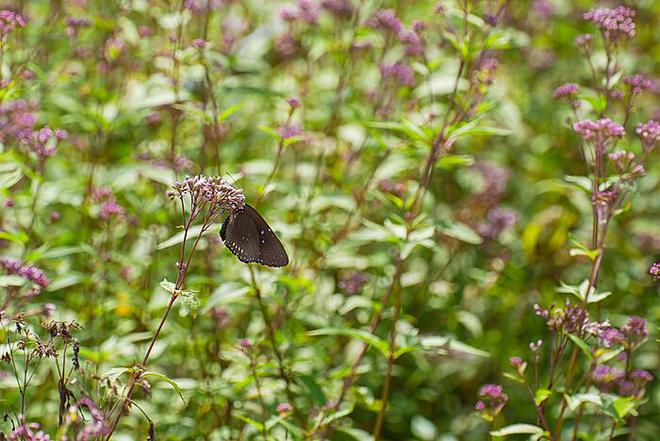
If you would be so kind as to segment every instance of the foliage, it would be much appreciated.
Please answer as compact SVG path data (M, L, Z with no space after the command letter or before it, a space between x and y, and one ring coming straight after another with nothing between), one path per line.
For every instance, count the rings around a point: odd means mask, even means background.
M3 2L0 18L0 405L0 440L110 439L421 440L495 439L518 435L537 440L658 439L657 346L658 217L657 82L651 78L657 57L656 5L642 0L623 6L593 2L478 0L380 2L349 0L299 0L295 3L218 0L16 1ZM219 236L223 220L246 203L258 209L287 248L291 263L282 269L244 263L225 249Z

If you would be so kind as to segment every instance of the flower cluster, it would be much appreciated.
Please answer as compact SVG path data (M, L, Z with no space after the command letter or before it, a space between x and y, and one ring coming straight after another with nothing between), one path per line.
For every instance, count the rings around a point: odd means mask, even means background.
M620 125L607 118L603 118L596 121L584 120L578 122L574 124L573 128L584 140L592 143L599 151L604 152L611 141L622 138L625 133L624 128Z
M4 141L9 138L19 139L24 139L30 136L37 123L37 118L34 112L36 106L23 100L13 100L0 103L0 141Z
M304 133L301 127L297 125L293 124L283 124L278 127L276 131L279 136L283 139L287 139L302 136Z
M352 5L349 0L321 0L321 7L336 17L340 19L346 19L350 18L353 14L354 9Z
M475 405L475 409L484 420L489 421L493 421L496 416L502 411L508 401L508 395L503 392L503 386L496 384L487 384L482 386L479 393L479 399Z
M83 420L81 421L86 423L77 430L76 440L84 441L95 439L100 436L108 433L110 429L105 416L102 412L89 397L83 397L76 403L75 408L79 409L86 407L91 417L91 421L87 422ZM82 420L78 418L79 419L74 420L79 422Z
M184 4L184 8L191 11L193 14L198 16L210 11L220 8L223 4L223 0L185 0Z
M8 274L15 274L37 285L41 288L47 287L51 282L46 276L44 271L36 267L32 264L26 264L21 260L4 256L0 258L0 265Z
M33 131L22 139L22 144L29 151L36 154L39 158L43 159L51 157L56 153L58 142L68 138L68 133L62 129L52 130L47 126L39 130Z
M344 290L348 294L355 294L359 292L362 288L368 281L368 278L362 272L356 271L349 276L340 280L338 284L339 288Z
M5 36L11 33L15 28L20 27L24 27L25 23L24 19L18 14L13 11L7 10L0 10L0 36Z
M39 429L40 425L37 423L24 423L14 429L8 436L8 441L52 441L49 435Z
M553 305L546 309L537 304L534 307L536 315L545 319L547 327L553 331L571 333L581 336L588 319L587 313L582 307L572 305L568 300L563 308Z
M578 94L580 89L578 85L574 83L566 83L556 88L553 93L553 98L557 99L565 97L574 98Z
M411 67L401 61L390 64L382 64L380 67L381 74L383 78L401 86L410 86L414 85L414 72Z
M651 267L649 270L649 274L656 280L660 280L660 262L655 262Z
M657 144L660 139L660 123L654 120L650 120L647 122L638 124L636 131L641 140L643 148L647 155Z
M654 82L641 74L637 74L632 76L626 77L622 81L629 86L633 95L640 95L644 91L652 87Z
M515 224L517 218L517 214L513 210L496 206L487 212L487 221L479 224L478 231L483 238L492 240L497 238L505 229Z
M208 205L211 212L215 212L219 210L232 211L242 209L245 204L245 198L241 189L235 188L220 177L209 177L202 175L198 175L193 177L186 177L184 181L174 183L171 190L167 191L167 196L171 199L178 198L182 200L186 196L190 197L192 207L191 211L197 211Z
M66 20L66 24L65 33L69 36L73 38L77 37L81 29L89 27L92 25L92 20L82 17L68 17Z
M613 9L605 8L598 8L592 9L583 15L584 19L588 20L597 25L605 38L610 41L622 38L632 38L635 34L635 24L633 20L635 16L635 10L625 6L620 6Z
M122 206L118 202L114 194L110 188L106 187L94 189L92 193L92 200L100 206L99 211L99 217L103 220L108 220L114 217L121 219L125 217L125 212Z
M383 9L385 10L380 10L373 14L367 22L367 25L373 29L381 30L386 33L390 33L397 36L403 27L394 10L390 9Z
M299 20L310 25L314 25L317 23L320 11L319 5L311 0L299 0L295 8L286 8L280 11L280 17L284 20L289 22Z

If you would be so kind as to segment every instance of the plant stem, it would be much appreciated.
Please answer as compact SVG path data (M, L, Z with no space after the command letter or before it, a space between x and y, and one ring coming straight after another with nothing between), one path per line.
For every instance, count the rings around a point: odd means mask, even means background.
M303 428L308 425L303 415L295 404L295 397L292 390L291 384L291 380L286 370L284 363L284 358L278 347L275 335L276 330L268 314L267 308L261 295L261 291L257 283L255 274L252 266L248 265L250 272L252 284L260 311L267 330L268 337L273 351L276 357L278 365L279 376L285 383L285 391L288 400L293 408L295 417Z

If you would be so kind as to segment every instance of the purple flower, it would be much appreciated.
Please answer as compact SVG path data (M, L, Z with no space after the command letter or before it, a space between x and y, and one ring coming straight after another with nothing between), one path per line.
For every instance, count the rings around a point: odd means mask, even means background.
M92 26L92 22L90 19L79 17L68 17L66 20L66 25L65 32L68 36L72 37L76 37L81 29Z
M498 19L496 15L490 14L485 14L483 20L484 18L484 22L489 26L493 27L497 26L498 22Z
M191 42L191 46L194 48L202 50L206 48L208 46L208 42L205 40L201 38L196 38Z
M283 139L287 139L295 137L302 136L304 132L300 126L292 124L285 124L278 127L276 131L279 136Z
M286 100L292 110L300 108L302 105L300 101L296 98L294 97L290 97Z
M118 202L111 189L107 187L103 187L101 188L95 188L92 193L92 200L100 205L99 212L99 217L103 220L108 220L114 217L121 219L124 218L125 212L122 206Z
M38 423L27 423L23 422L20 426L17 427L8 435L7 440L10 441L51 441L51 438L44 432L38 430L40 426Z
M623 335L616 327L610 327L603 330L598 334L598 338L602 345L607 348L610 348L616 345L623 343L625 339Z
M503 386L496 384L487 384L482 386L480 390L479 395L481 396L493 398L497 398L501 396L503 392Z
M573 127L576 132L586 141L590 141L598 148L604 150L611 139L619 139L623 137L625 133L624 128L620 125L607 118L603 118L597 121L585 120L575 123Z
M576 37L575 42L576 45L578 49L582 52L587 52L590 50L591 46L592 38L593 38L591 34L581 34Z
M566 83L556 88L553 93L553 98L558 99L564 97L574 97L578 94L580 89L578 85L574 83Z
M405 54L409 56L416 56L423 55L424 51L424 40L413 30L404 30L399 33L399 37L400 41L404 44L405 48Z
M496 206L492 209L488 211L487 218L487 222L481 223L478 227L479 234L486 239L495 239L507 228L515 224L518 215L512 210Z
M630 86L633 95L639 95L645 90L650 89L653 85L653 81L641 74L635 74L635 75L623 78L623 82L629 86Z
M609 392L615 384L619 383L623 379L625 374L622 369L605 365L598 365L591 371L590 376L595 385L603 392Z
M636 131L641 140L643 148L647 154L654 148L660 139L660 123L654 120L650 120L647 122L638 124Z
M5 200L4 205L6 208L10 208L14 206L15 204L15 202L13 198L10 197Z
M535 12L542 17L547 18L551 17L555 13L554 7L550 1L546 0L535 0L533 6Z
M108 433L110 429L105 416L102 412L89 397L82 397L76 404L77 408L86 407L91 415L91 421L86 421L82 428L77 432L76 441L87 441Z
M285 403L280 403L276 408L277 412L281 415L285 415L293 411L293 409L292 405L287 402L283 402Z
M184 7L189 10L195 15L199 16L209 11L220 8L223 4L223 0L185 0Z
M383 10L380 10L373 14L367 22L368 26L374 29L398 35L402 28L401 22L397 17L395 11L392 9L387 9Z
M243 338L241 339L239 339L238 344L239 342L239 347L245 352L249 352L252 348L252 343L249 339Z
M648 382L653 381L654 377L651 373L645 370L641 369L634 369L630 374L630 378L634 380L637 380L643 382Z
M622 331L625 336L629 338L632 337L640 337L642 338L648 336L647 325L646 320L640 317L635 316L631 316L626 324L622 327Z
M368 278L362 273L356 270L350 277L341 279L338 284L339 288L344 290L348 294L355 294L359 292L362 288L368 281Z
M36 267L32 264L26 264L21 260L4 256L0 258L0 266L8 273L17 275L32 282L42 288L47 287L51 282L46 276L44 271Z
M319 5L311 0L299 0L297 7L298 7L298 17L303 21L307 23L312 25L317 23L319 14Z
M516 356L509 358L509 360L510 362L513 367L518 367L522 364L522 360L520 357Z
M584 19L588 20L597 25L605 38L609 40L616 40L620 38L632 38L635 34L635 24L633 20L636 14L634 10L625 6L620 6L613 9L605 8L598 8L592 9L583 15Z
M655 262L651 267L649 270L649 274L656 280L660 280L660 262Z
M279 38L275 43L275 50L278 55L283 58L286 59L292 58L298 52L300 48L300 44L291 33L286 33Z
M414 86L414 72L411 67L404 63L400 62L397 62L392 64L382 64L380 67L381 74L384 79L391 81L400 86Z
M477 410L482 418L491 421L498 415L507 403L509 398L508 395L503 392L503 386L496 384L486 384L480 388L479 395L480 400L475 405L475 410Z
M348 0L323 0L321 3L321 7L332 14L336 17L340 19L347 19L351 17L353 13L353 7Z
M20 27L24 27L25 23L24 19L19 15L13 11L7 10L0 10L0 35L7 35L11 33L15 28Z

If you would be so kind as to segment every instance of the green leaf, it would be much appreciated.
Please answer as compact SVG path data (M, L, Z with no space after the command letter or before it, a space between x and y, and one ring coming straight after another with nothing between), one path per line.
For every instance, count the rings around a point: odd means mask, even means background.
M474 164L474 158L470 155L447 155L442 157L436 162L435 167L441 169L450 170L458 167L469 166Z
M23 277L16 275L2 275L0 278L0 287L6 287L13 286L15 287L24 285L26 281Z
M166 382L168 384L174 389L180 398L185 405L186 402L183 396L180 388L178 384L172 379L163 374L157 372L151 371L146 371L141 374L141 377L147 377L151 376Z
M570 339L577 345L589 360L592 360L593 357L590 349L587 343L583 340L576 336L572 334L567 334Z
M328 401L323 391L316 381L313 376L307 375L299 375L298 378L308 390L312 399L317 405L322 406Z
M548 389L544 388L540 388L536 390L535 395L535 404L538 406L545 401L552 395L552 391Z
M332 422L349 415L353 412L354 408L354 404L352 402L347 408L340 410L329 415L322 420L321 425L324 426Z
M514 424L505 427L501 429L495 431L491 431L490 434L494 436L504 436L520 434L540 435L544 435L544 430L540 427L534 425L528 424Z
M0 231L0 240L6 240L17 243L24 244L30 239L25 232L21 231L14 232L6 231Z
M441 221L437 227L444 235L448 236L469 244L477 245L482 243L483 241L482 237L467 225L459 222L455 222L446 219Z
M322 328L308 332L308 335L313 336L318 336L339 335L351 337L362 341L370 346L373 346L386 356L389 354L389 346L386 341L366 331L357 329L345 328Z
M263 431L263 424L246 416L242 415L237 415L236 417L241 420L251 425L256 428L259 432Z
M634 397L618 397L612 404L612 406L615 411L617 416L621 419L627 415L634 409L635 405Z

